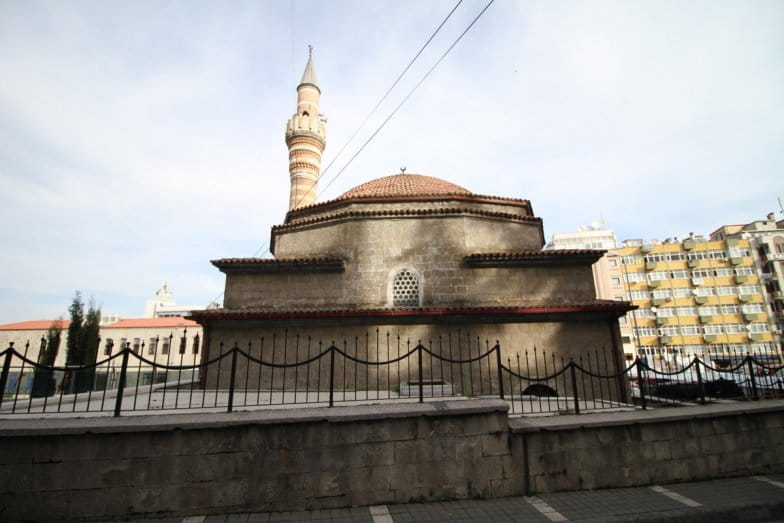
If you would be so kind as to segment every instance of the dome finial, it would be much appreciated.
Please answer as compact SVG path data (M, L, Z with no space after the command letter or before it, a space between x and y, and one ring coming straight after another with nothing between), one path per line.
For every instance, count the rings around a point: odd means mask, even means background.
M309 54L309 58L313 56L312 55L313 46L309 44L308 47Z
M401 174L405 174L406 168L408 167L404 166L401 166L400 168Z

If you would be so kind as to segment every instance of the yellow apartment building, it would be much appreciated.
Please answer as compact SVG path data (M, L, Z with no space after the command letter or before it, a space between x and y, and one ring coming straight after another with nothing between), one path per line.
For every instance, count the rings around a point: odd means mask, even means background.
M764 354L774 358L781 353L774 343L773 332L777 325L768 314L761 284L748 240L739 238L708 241L693 236L685 240L645 243L639 240L629 240L610 253L619 256L625 295L638 307L620 322L627 361L638 356L667 365L677 365L695 356L715 360L729 360L732 356L751 352Z

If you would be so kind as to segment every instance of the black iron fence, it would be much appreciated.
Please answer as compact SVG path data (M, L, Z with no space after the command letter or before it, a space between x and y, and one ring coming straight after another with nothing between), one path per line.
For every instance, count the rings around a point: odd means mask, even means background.
M377 333L329 345L311 338L287 335L266 341L214 345L210 357L194 365L163 363L133 351L129 344L116 353L93 364L78 367L44 366L11 346L0 354L3 367L0 376L0 415L76 413L92 415L191 409L216 410L304 405L332 405L351 402L412 401L449 397L493 397L507 400L512 414L576 413L729 400L753 400L784 396L784 369L779 359L762 354L732 355L704 360L696 357L683 363L659 360L650 363L640 358L624 367L609 350L583 351L574 359L543 351L504 352L499 344L461 334L417 344Z

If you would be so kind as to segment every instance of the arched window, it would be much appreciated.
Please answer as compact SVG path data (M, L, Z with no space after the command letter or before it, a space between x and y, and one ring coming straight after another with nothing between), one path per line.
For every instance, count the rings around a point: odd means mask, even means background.
M421 289L419 276L413 269L403 268L398 271L395 275L392 282L392 304L396 307L416 307L420 306L420 293Z

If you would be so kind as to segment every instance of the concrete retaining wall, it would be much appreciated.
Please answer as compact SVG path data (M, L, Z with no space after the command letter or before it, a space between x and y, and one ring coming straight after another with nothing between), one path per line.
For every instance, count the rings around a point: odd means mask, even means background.
M381 504L430 499L507 496L522 493L522 482L514 478L506 404L497 400L379 405L278 411L64 420L3 420L0 430L0 520L106 519L127 516L154 516L299 509Z
M209 414L131 416L118 418L48 419L38 420L4 419L0 425L0 520L90 519L304 509L475 497L494 497L571 490L642 485L733 476L784 472L784 400L628 412L508 419L506 403L496 400L473 400L326 408L312 408Z
M784 472L784 400L751 402L640 411L511 420L513 437L525 455L520 461L526 484L526 491L532 493L634 486L735 476Z

